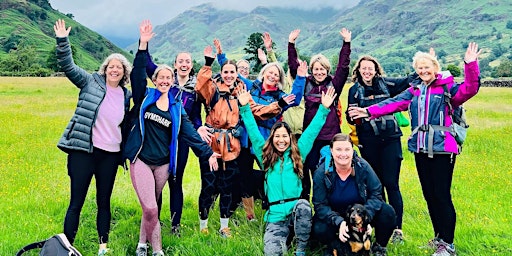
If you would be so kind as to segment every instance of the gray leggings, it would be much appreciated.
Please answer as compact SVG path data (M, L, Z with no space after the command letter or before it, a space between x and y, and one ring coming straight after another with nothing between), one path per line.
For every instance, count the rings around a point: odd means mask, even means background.
M312 223L312 210L308 201L300 198L295 205L291 214L287 218L287 220L273 223L267 223L264 236L264 251L265 255L282 255L286 254L287 248L287 241L290 241L289 236L295 232L296 246L296 251L305 251L310 234Z
M149 165L145 164L142 160L136 158L136 161L130 165L130 174L133 186L137 195L143 211L141 221L139 243L145 243L149 241L154 251L158 251L162 249L161 234L161 229L158 214L157 197L159 197L169 175L169 164L159 166Z

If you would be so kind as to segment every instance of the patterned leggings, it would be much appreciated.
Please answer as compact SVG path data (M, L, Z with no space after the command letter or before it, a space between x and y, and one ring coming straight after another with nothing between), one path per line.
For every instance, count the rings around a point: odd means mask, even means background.
M310 235L312 223L312 210L309 202L303 199L297 200L297 202L291 214L289 215L287 220L274 223L267 223L264 236L264 251L265 255L285 255L287 250L287 242L290 241L294 233L297 244L296 247L296 251L305 251Z
M219 159L219 169L216 171L210 171L210 168L207 162L200 164L202 185L199 197L199 211L200 219L203 220L208 219L208 215L217 195L220 194L219 204L220 210L220 218L228 218L232 215L232 211L230 211L232 200L232 194L233 178L236 172L237 166L237 162L235 161L224 162Z

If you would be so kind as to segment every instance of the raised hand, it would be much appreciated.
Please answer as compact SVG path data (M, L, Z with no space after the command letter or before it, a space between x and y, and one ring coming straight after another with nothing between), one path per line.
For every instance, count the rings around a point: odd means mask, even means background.
M264 44L265 47L267 51L271 51L272 49L272 40L269 33L268 32L264 32L262 36L262 37Z
M152 38L155 34L152 30L152 25L150 21L151 20L143 20L139 26L140 38L141 43L148 43Z
M66 30L65 21L62 19L58 19L55 24L54 27L55 36L60 38L67 37L68 37L69 33L70 33L71 27L68 27Z
M265 53L263 50L263 49L258 48L258 58L262 64L266 64L268 63L266 54Z
M215 38L213 41L216 51L216 54L222 54L222 48L221 43L219 39Z
M238 88L237 97L240 105L243 106L247 105L250 101L252 98L251 94L250 93L244 86Z
M221 157L222 156L218 153L214 152L210 157L208 161L209 162L210 170L211 171L217 171L218 169L218 163L217 159Z
M215 56L213 54L213 50L211 46L209 45L205 47L203 52L205 57L207 57L214 58Z
M351 31L345 28L341 28L343 29L340 32L340 34L343 38L344 42L350 42L351 40Z
M482 49L478 50L478 44L477 44L474 42L470 42L468 46L465 54L464 61L465 63L469 63L475 61L481 53L482 51Z
M437 57L435 51L433 47L432 46L429 50L429 54L434 57L436 58Z
M297 70L297 76L306 77L308 74L308 69L307 62L305 61L298 60L299 64L299 66Z
M321 99L322 104L325 108L329 108L332 104L336 96L335 90L333 86L329 86L326 92L322 92L322 96Z
M289 42L291 43L295 43L295 42L298 37L300 33L300 29L296 29L292 31L291 31L289 35Z

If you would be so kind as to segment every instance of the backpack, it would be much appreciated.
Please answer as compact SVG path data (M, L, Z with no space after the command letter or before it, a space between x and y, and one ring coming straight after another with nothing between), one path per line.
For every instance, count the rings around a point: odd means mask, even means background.
M75 248L70 243L65 235L61 233L53 236L48 239L43 241L37 242L24 246L21 250L17 252L16 256L21 256L24 252L29 251L35 249L41 248L39 255L42 256L82 256L82 254Z
M447 105L449 109L449 114L452 120L452 124L451 126L452 130L452 134L453 134L458 145L461 147L465 140L467 135L467 130L469 127L466 120L466 109L461 105L454 109L452 106L450 101L452 97L446 85L443 83L444 95L444 100Z

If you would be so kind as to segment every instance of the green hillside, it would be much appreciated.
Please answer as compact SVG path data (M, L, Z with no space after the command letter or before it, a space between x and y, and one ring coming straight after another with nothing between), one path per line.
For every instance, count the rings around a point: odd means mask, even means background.
M301 29L301 34L297 41L297 47L302 55L309 56L321 52L333 60L338 53L342 42L339 32L343 26L353 31L352 59L356 60L360 55L369 54L379 57L388 75L399 75L410 71L411 58L417 50L426 51L431 47L435 48L443 66L453 64L462 67L462 56L469 41L476 41L484 50L481 60L481 68L485 76L490 76L493 69L503 61L512 59L511 50L512 21L509 14L512 10L512 1L442 0L393 1L389 0L363 0L357 6L343 11L328 9L305 11L293 9L259 7L248 13L233 11L218 10L212 5L202 5L192 8L166 23L155 27L157 35L150 45L152 54L164 62L171 63L178 51L190 51L196 60L202 62L202 51L205 45L212 44L213 37L222 40L224 51L234 58L244 57L243 49L250 34L256 32L270 31L283 62L286 57L286 45L289 32L296 28ZM135 49L134 45L128 48Z
M28 69L32 70L37 69L51 69L48 64L51 59L55 54L55 40L53 26L57 19L65 19L67 25L72 27L70 34L70 38L74 53L75 62L82 67L88 70L96 70L99 66L105 57L114 52L119 52L129 56L127 52L113 44L97 33L81 25L67 16L53 9L47 0L3 0L0 4L0 44L2 47L0 50L0 63L2 74L12 75L23 74Z

